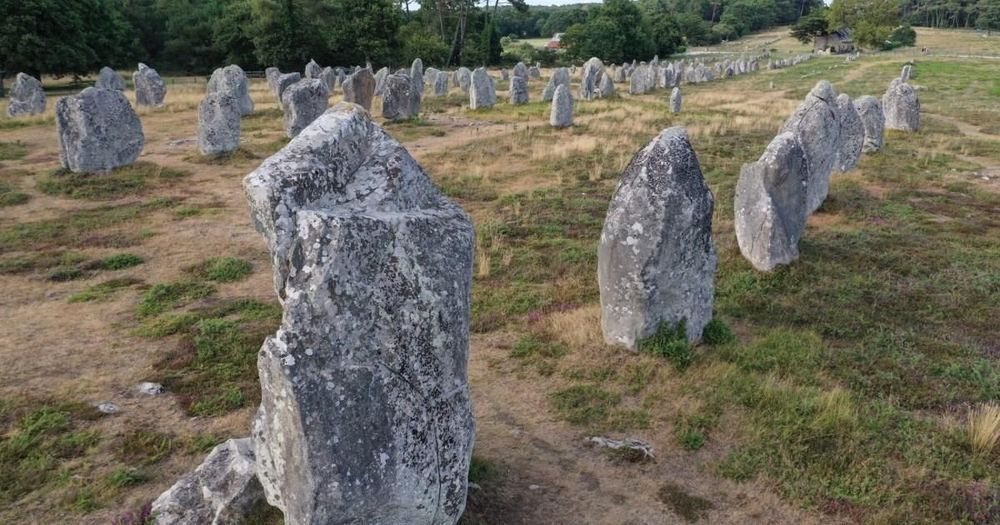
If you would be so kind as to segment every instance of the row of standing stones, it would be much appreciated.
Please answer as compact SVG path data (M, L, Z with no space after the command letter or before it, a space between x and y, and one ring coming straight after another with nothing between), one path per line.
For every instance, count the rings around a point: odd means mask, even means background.
M423 64L415 63L411 70L384 75L381 87L369 68L359 68L341 81L347 102L326 109L329 86L321 68L306 67L316 78L267 73L294 131L291 142L243 180L253 222L271 252L275 289L284 311L281 327L264 342L257 360L263 397L249 438L233 439L215 448L202 465L157 498L152 506L157 524L233 523L262 500L282 510L287 523L455 524L464 510L475 429L467 378L474 228L468 214L441 194L407 150L370 119L369 108L376 91L399 112L415 114L423 84ZM665 323L685 326L689 341L697 341L712 315L717 257L710 227L715 200L703 177L698 158L683 127L665 129L628 164L611 199L598 246L598 278L605 340L633 349ZM877 152L883 145L883 129L919 130L920 106L906 67L880 101L868 96L852 101L824 81L817 84L757 161L742 167L736 193L736 232L742 254L757 268L766 271L795 260L806 219L825 199L832 170L852 170L862 152ZM62 163L75 171L102 171L134 161L143 147L141 123L109 69L97 86L61 100L56 109ZM199 111L199 145L202 141L202 121L226 120L236 135L205 137L205 142L239 141L239 119L253 110L244 73L235 65L214 72ZM670 110L680 111L677 78L686 78L682 66L625 65L610 72L590 60L582 69L581 98L602 96L605 79L620 74L671 89ZM557 69L552 78L553 125L572 125L571 71ZM481 70L455 75L478 103L495 104L494 80ZM750 71L755 66L729 64L722 71ZM515 68L512 85L528 78Z
M390 74L386 67L373 74L370 68L322 68L313 60L305 68L305 77L297 73L283 74L274 67L266 71L267 80L283 111L285 132L292 139L328 108L329 93L341 86L345 101L356 103L370 111L374 97L381 97L383 117L393 122L418 117L426 83L435 97L449 92L449 74L431 67L425 73L422 61L417 58L409 69ZM99 94L88 90L62 101L56 112L64 167L75 172L103 172L135 162L145 142L138 118L122 95L126 84L116 72L106 67L101 70L93 89L115 92ZM631 80L629 93L642 94L658 87L673 88L669 101L671 112L680 112L680 82L698 83L756 71L758 58L727 60L708 65L700 61L660 64L657 57L647 63L612 65L609 72L598 58L590 58L582 68L579 96L586 101L615 94L615 76L622 81ZM240 119L254 111L247 76L239 66L232 65L215 70L208 83L206 96L199 105L198 146L202 154L212 156L234 151L240 146ZM551 101L550 124L554 127L572 127L574 104L569 82L576 69L559 68L554 72L542 93L542 101ZM451 75L452 83L468 93L470 109L491 109L497 101L495 80L482 67L472 71L461 67ZM45 110L45 96L40 81L20 72L15 81L8 112L12 117L37 114ZM161 106L166 94L166 85L154 69L140 63L133 77L137 105ZM529 103L528 80L540 78L540 67L518 63L511 71L503 70L500 77L510 82L508 93L511 105ZM782 62L769 62L769 67L782 67ZM788 63L799 63L798 57Z

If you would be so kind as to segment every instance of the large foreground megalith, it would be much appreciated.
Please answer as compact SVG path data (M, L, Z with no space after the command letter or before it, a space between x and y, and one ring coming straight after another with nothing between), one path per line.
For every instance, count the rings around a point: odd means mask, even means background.
M264 342L258 360L263 397L253 428L258 475L270 503L282 509L287 524L456 524L464 509L474 430L467 378L470 293L474 232L469 216L439 192L413 158L357 105L339 104L319 117L286 146L243 180L254 224L263 235L273 258L275 286L285 312L279 330Z

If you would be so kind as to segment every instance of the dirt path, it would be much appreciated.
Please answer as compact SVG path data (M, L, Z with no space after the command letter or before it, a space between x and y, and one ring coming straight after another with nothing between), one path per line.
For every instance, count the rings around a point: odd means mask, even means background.
M493 364L505 359L507 351L499 348L501 335L474 337L470 365L470 378L477 420L476 454L503 465L504 479L500 494L477 494L469 501L474 509L478 498L489 498L502 519L489 523L567 525L657 525L689 522L678 510L664 502L661 493L669 483L681 487L686 495L706 499L712 507L703 515L704 523L759 523L782 524L838 523L834 517L820 517L793 508L760 483L735 483L711 475L712 465L727 453L722 445L712 444L695 453L681 449L676 445L671 427L652 428L628 435L651 442L657 456L656 462L641 464L625 463L612 460L585 443L585 434L554 418L549 408L546 392L549 386L545 379L497 370Z

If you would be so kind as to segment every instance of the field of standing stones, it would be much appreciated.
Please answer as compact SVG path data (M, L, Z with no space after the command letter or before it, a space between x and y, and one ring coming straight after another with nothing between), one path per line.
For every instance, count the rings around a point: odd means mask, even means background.
M18 73L0 107L0 358L0 523L321 524L1000 523L1000 168L1000 39L967 32L918 29L918 37L938 43L931 54L911 50L844 56L815 55L783 33L688 55L613 65L594 58L573 67L445 68L417 60L407 66L303 64L303 72L250 72L224 63L208 78L160 76L152 63L124 73L106 68L83 85Z

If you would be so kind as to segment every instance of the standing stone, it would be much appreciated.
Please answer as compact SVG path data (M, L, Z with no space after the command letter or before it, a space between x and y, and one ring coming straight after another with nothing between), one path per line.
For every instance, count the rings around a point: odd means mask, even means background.
M892 81L888 89L882 98L882 106L885 117L885 129L889 129L913 132L919 131L920 126L920 102L913 87L897 78Z
M885 119L881 104L878 99L871 96L864 96L855 100L854 104L863 126L864 130L864 135L863 152L868 153L874 153L881 150L883 143L883 139Z
M650 70L649 66L641 65L637 66L630 79L629 93L633 95L639 95L647 93L651 88Z
M562 67L554 70L546 86L543 91L542 100L543 102L547 102L551 101L558 86L566 86L568 90L570 87L571 77L567 68Z
M680 113L682 105L682 95L680 90L678 87L674 87L671 92L669 101L670 107L670 111L674 114Z
M336 90L337 82L338 78L335 70L331 67L325 67L318 78L322 79L327 86L329 91L332 93Z
M529 79L536 79L536 80L541 78L541 74L540 67L537 65L528 68L528 73Z
M263 343L258 360L262 392L253 432L258 474L269 503L281 509L289 525L314 525L338 523L455 525L464 510L475 429L467 377L472 259L475 233L468 215L440 194L413 158L356 106L342 104L332 109L243 180L255 223L273 256L275 284L284 310L280 329Z
M791 263L799 257L798 244L804 230L808 216L807 203L807 184L808 170L804 153L793 133L787 132L776 136L759 160L742 167L735 194L735 227L738 244L742 254L756 269L769 272L776 266Z
M573 125L573 110L574 102L569 87L565 85L560 85L556 88L552 101L550 113L550 126L560 128L569 127Z
M268 85L272 93L277 97L278 95L278 80L282 74L278 68L274 67L269 67L265 69L265 74L267 81Z
M374 75L366 67L350 75L345 78L342 85L344 93L344 101L359 105L367 111L371 111L372 102L375 92L376 81Z
M505 69L501 69L500 72L501 81L509 81L510 77L509 72Z
M491 108L496 104L496 96L495 83L492 77L489 76L484 68L480 67L475 70L472 74L472 84L469 91L470 95L470 109Z
M322 73L323 68L314 60L312 58L309 63L305 66L303 78L310 79L318 79Z
M840 147L840 125L836 101L837 96L832 86L826 80L818 82L781 129L781 133L788 131L794 133L805 154L809 171L807 200L809 213L816 211L828 196L830 175L836 164Z
M412 63L409 75L413 82L413 86L418 94L418 95L422 96L424 89L424 69L422 61L420 58L416 58Z
M392 121L400 121L418 117L421 103L420 94L417 90L415 81L407 75L394 74L387 77L382 99L382 117Z
M294 72L293 73L283 74L278 77L276 88L276 94L280 104L282 102L284 93L286 89L302 80L301 74Z
M472 83L472 73L469 69L464 67L461 67L457 70L455 79L456 79L458 85L465 93L469 93Z
M34 115L44 112L46 107L46 98L40 81L31 76L24 73L18 73L12 86L10 92L10 99L6 114L11 117L16 117Z
M602 98L607 98L615 95L615 85L612 79L610 74L604 74L600 80L599 89L599 96Z
M236 99L241 116L249 115L253 112L254 106L253 102L249 94L248 81L246 74L238 65L232 65L217 69L213 73L208 83L207 90L208 94L217 93L227 94Z
M704 327L711 320L714 298L714 280L717 262L711 227L714 199L703 178L697 157L683 128L675 127L665 130L633 158L622 177L611 200L598 247L598 273L602 310L602 328L606 342L636 349L640 341L654 334L663 322L672 328L683 324L688 341L699 341Z
M213 156L233 151L239 148L241 129L240 119L242 115L240 102L229 93L221 92L212 92L207 95L199 105L198 136L198 144L200 152L204 155Z
M266 498L256 474L256 461L251 438L229 440L215 447L202 464L195 470L181 479L153 502L151 509L156 525L222 525L242 523L254 509L257 504Z
M861 119L850 98L847 94L840 94L836 100L840 122L840 134L841 138L837 169L842 172L850 171L856 167L861 155L865 137L865 131Z
M526 78L521 76L514 75L510 77L509 84L509 102L514 105L519 105L529 103L529 92Z
M155 69L149 67L143 63L139 63L137 71L133 73L133 82L136 93L136 99L137 105L156 106L162 106L166 92L166 85Z
M62 98L56 105L56 122L59 140L61 166L77 173L105 172L134 163L143 149L144 137L140 120L122 92L88 87L79 94Z
M115 71L108 67L102 67L94 86L100 89L110 89L124 92L125 88L125 83L121 76Z
M374 95L381 96L384 88L385 80L390 73L387 67L382 67L379 71L375 73L374 78L375 83L374 86Z
M320 79L303 79L284 90L282 98L282 106L284 110L284 127L288 138L294 138L307 126L325 112L328 107L328 101L329 93L324 82Z
M522 62L518 62L514 67L512 72L514 76L523 78L525 81L529 80L529 76L528 67Z
M899 80L903 82L908 82L912 73L912 66L909 64L905 64L902 69Z
M444 96L448 95L449 89L449 78L447 74L443 72L438 74L433 85L434 86L433 91L435 96Z
M582 69L580 92L580 98L588 101L594 99L598 94L598 83L601 77L604 76L604 66L602 61L598 58L592 56L584 65Z

